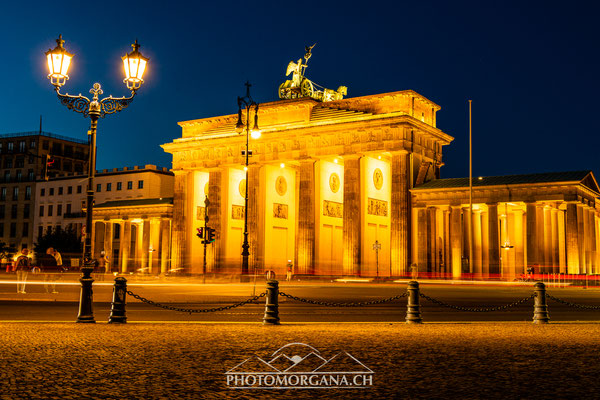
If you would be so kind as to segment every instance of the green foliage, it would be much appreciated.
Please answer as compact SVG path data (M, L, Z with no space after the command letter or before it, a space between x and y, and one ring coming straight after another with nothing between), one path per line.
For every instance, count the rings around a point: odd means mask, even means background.
M82 242L75 229L70 226L64 230L60 227L52 228L47 229L34 245L34 251L38 254L44 254L48 248L52 247L62 253L81 253L82 249Z
M16 249L5 244L4 242L0 242L0 259L7 259L12 260L13 257L16 252Z

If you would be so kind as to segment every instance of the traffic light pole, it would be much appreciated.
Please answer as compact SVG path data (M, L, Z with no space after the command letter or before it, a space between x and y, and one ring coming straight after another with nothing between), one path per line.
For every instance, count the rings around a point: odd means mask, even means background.
M208 220L209 222L208 211L209 202L208 195L207 197L206 195L204 205L205 203L205 214L204 219L205 223L204 230L204 235L206 235L203 239L202 241L204 246L203 255L203 284L205 284L206 269L207 259L207 246L208 242L207 238L208 232Z

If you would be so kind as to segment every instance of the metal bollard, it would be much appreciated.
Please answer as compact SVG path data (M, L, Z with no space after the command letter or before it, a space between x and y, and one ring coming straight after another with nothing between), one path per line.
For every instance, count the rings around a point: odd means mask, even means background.
M267 280L267 291L265 307L265 311L263 319L263 325L279 325L280 321L278 309L278 300L279 294L278 281L274 280Z
M406 319L406 323L411 324L415 324L422 323L420 308L419 283L416 281L410 281L408 284L408 299Z
M534 286L535 290L534 305L534 309L533 324L547 324L549 321L548 307L546 303L546 293L545 284L541 282L537 282Z
M109 318L109 323L126 323L126 312L125 308L126 304L127 280L122 277L117 277L114 284L113 291L113 297L111 311Z

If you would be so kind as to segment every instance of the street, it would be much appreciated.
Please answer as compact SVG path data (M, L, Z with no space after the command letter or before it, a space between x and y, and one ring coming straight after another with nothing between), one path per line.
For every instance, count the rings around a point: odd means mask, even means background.
M265 291L265 282L249 283L206 283L190 279L164 280L156 279L144 280L131 278L127 288L134 293L156 302L184 309L207 309L226 306L240 302ZM79 284L74 275L57 283L58 294L46 294L43 280L29 280L26 294L16 294L14 281L8 279L0 280L0 321L74 321L78 312ZM404 322L407 298L398 299L388 303L355 307L335 307L303 303L279 296L281 323L314 322ZM529 296L533 293L533 284L451 284L435 282L421 282L421 292L431 297L453 305L472 308L495 307L511 303ZM351 283L307 281L280 282L280 292L307 299L331 302L360 302L384 299L403 293L406 289L406 283ZM190 313L169 310L149 305L128 295L127 314L128 321L191 321L260 322L264 313L264 297L252 304L217 312ZM424 322L531 321L533 314L533 299L505 311L483 312L465 312L439 306L421 298L421 309ZM600 321L600 311L592 311L569 307L548 298L548 303L551 321ZM562 288L549 286L547 291L554 296L574 303L588 305L600 305L600 289L575 287ZM112 285L109 279L94 283L94 313L97 321L106 321L109 317L112 294Z

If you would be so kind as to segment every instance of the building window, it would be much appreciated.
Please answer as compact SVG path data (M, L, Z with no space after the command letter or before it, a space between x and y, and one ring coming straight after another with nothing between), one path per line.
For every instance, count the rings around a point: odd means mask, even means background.
M116 190L118 191L122 190L122 182L117 182Z
M19 144L19 152L24 153L26 150L26 142L24 141L20 141Z
M21 182L22 180L22 172L21 170L17 170L16 176L16 180L17 182Z
M7 150L10 154L11 153L14 151L14 143L12 142L8 142L7 146Z
M2 218L2 220L5 216L5 205L0 205L0 218Z
M28 161L29 164L33 164L35 163L34 158L34 156L29 156Z
M6 182L10 182L10 171L5 171L4 177L4 181Z
M16 160L15 167L18 168L23 168L24 166L24 157L17 157Z
M68 195L72 194L72 186L68 186L67 190L67 194L70 194Z
M58 190L58 195L63 195L63 187L59 187Z
M49 148L49 142L48 140L44 140L42 143L42 146L44 150L48 150Z
M25 200L30 200L31 198L31 186L27 186L26 188L25 195Z
M16 223L12 222L10 225L10 237L12 238L16 237Z
M60 205L57 205L57 216L62 216L62 204L58 204Z
M12 219L16 219L17 217L17 204L13 204L11 207L11 217Z
M36 142L35 140L31 140L29 146L29 147L33 149L36 148Z
M39 210L39 216L42 217L44 216L44 206L42 205L40 205Z
M47 214L50 218L53 214L53 205L48 205L48 214Z
M28 172L28 181L34 181L35 176L34 175L34 171L31 169L29 169Z
M22 235L23 237L27 237L29 233L28 231L29 229L29 223L25 222L23 225Z
M3 237L4 235L4 223L0 223L0 237Z
M111 191L112 187L112 183L107 183L106 186L106 191Z
M79 185L77 187L77 192L78 194L82 193L82 187L83 186Z
M128 181L127 184L127 189L130 190L131 190L133 186L133 182L132 181Z
M54 188L52 187L50 188L49 189L49 196L53 196L54 194Z
M18 187L14 187L13 190L13 194L12 199L14 200L18 200L19 190L19 188Z
M143 189L144 180L143 182L143 180L139 180L138 183L138 189Z
M96 192L101 192L101 184L97 184L97 187Z
M5 158L5 168L12 168L13 166L13 158L11 157L7 157L9 158Z
M24 206L23 213L23 217L24 219L28 219L30 216L30 206L29 204L25 204Z
M39 240L43 235L43 230L44 230L42 225L38 226L38 242Z
M0 200L6 200L7 188L3 187L0 191Z
M41 198L43 196L45 196L45 188L41 188L40 193Z
M70 214L71 212L71 203L68 203L66 206L66 214Z

